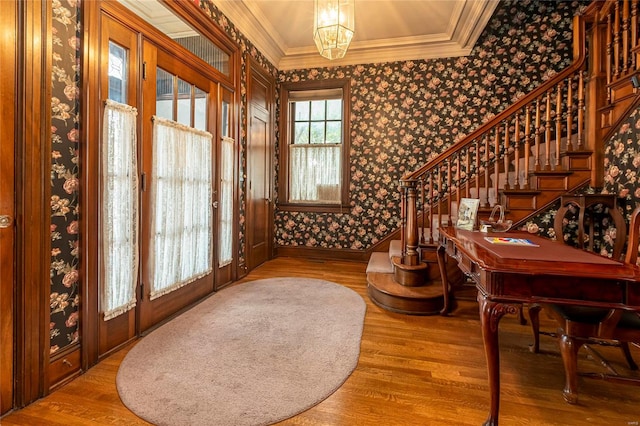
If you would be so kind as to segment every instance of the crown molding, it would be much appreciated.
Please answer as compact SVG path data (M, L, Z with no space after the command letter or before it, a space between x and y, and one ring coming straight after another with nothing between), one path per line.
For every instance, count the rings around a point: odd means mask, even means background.
M472 49L492 16L499 3L499 0L488 0L484 1L467 2L460 18L461 23L452 33L452 39L456 40L460 45Z
M283 57L278 64L278 69L282 71L319 67L329 67L377 63L411 60L430 59L470 55L472 48L461 47L458 43L450 41L443 41L413 46L400 46L394 45L371 47L360 49L350 47L345 57L337 60L329 60L320 56L317 51L293 54L289 54Z
M213 0L216 6L234 25L246 38L250 40L263 55L276 67L280 61L285 55L286 46L283 40L277 36L277 31L275 31L261 13L255 8L250 8L243 0L233 1L227 1ZM256 16L263 17L261 20Z
M292 48L287 45L271 22L267 19L255 1L247 0L212 0L223 15L279 70L303 69L313 67L323 67L452 57L468 55L497 7L499 0L469 0L457 2L451 14L451 19L444 33L430 35L353 42L344 58L331 61L320 56L312 42L308 46ZM154 23L172 37L194 35L190 28L154 2L148 1L118 0L133 10L144 19Z
M222 1L216 0L215 4L220 10L236 27L247 38L253 43L260 52L280 70L289 70L316 67L340 66L373 63L453 57L468 55L498 5L499 0L481 0L460 2L453 11L451 21L445 33L427 36L420 36L352 43L346 56L342 59L330 61L320 56L313 46L302 48L289 48L279 36L277 31L254 4L244 1Z

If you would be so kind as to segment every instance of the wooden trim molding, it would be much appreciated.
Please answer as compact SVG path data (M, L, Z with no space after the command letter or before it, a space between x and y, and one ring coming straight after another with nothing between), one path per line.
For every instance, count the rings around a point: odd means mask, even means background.
M81 113L82 119L81 137L82 141L80 155L83 165L81 192L83 214L80 220L80 228L83 239L80 269L80 274L83 278L82 285L82 317L81 338L82 344L81 363L84 370L98 362L99 353L98 336L98 296L95 290L99 272L99 264L97 254L97 239L87 237L94 234L98 224L98 191L85 191L85 188L97 188L97 173L89 171L99 171L99 160L93 149L84 141L100 141L100 105L97 87L100 76L100 2L84 1L82 5L83 9L83 53Z
M50 140L51 104L51 37L52 7L50 1L36 0L19 3L18 15L20 31L18 45L18 70L16 132L17 230L16 287L16 407L22 407L46 394L47 373L49 360L49 338L48 325L49 315L50 235L50 194L51 144Z
M280 185L278 208L285 211L324 212L342 213L350 210L349 190L350 176L350 162L351 140L349 113L351 109L351 92L350 79L325 79L327 80L282 83L280 97L280 109L281 113L278 125L280 133L279 148L279 170L278 181ZM343 114L342 133L343 137L342 158L342 183L340 204L321 204L289 203L289 190L288 186L289 178L289 145L291 136L289 110L289 93L295 91L325 90L323 89L338 89L342 90Z
M301 246L277 246L274 251L275 253L275 257L294 257L311 259L328 260L353 261L364 262L368 262L371 252L364 250L338 249L332 248L324 248Z

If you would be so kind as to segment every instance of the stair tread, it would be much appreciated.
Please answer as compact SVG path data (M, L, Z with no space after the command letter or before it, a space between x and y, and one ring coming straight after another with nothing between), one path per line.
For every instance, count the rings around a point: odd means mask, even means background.
M390 260L387 252L373 252L371 255L367 266L366 273L393 273L393 266Z
M381 292L394 295L405 298L423 298L426 296L435 297L443 295L443 289L440 282L436 282L428 285L420 286L404 286L396 282L391 274L378 273L374 272L367 274L367 280L370 285L374 285Z
M400 256L402 255L402 251L401 240L392 240L390 243L388 255L390 261L392 257L396 256Z

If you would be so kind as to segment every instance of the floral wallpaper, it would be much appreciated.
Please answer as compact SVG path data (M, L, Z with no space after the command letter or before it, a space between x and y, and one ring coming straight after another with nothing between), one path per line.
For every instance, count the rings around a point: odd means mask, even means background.
M53 0L52 62L51 135L52 140L51 165L51 212L50 325L50 353L54 354L60 350L78 341L80 290L78 231L79 206L78 201L79 188L78 169L80 68L80 0Z
M492 117L514 101L570 64L572 59L572 18L585 2L556 2L507 0L500 4L470 55L465 57L368 64L354 66L286 71L279 74L280 83L335 78L349 78L351 82L351 180L349 184L351 210L344 213L309 213L290 211L275 211L276 244L282 246L302 246L360 250L369 248L398 227L399 209L398 180L406 173L414 170Z
M617 234L611 214L608 208L601 204L597 204L588 207L588 216L593 224L593 251L609 258L613 255L613 247ZM558 239L554 227L555 216L561 204L560 199L550 207L531 218L523 227L526 231L552 239ZM563 233L561 237L565 243L575 247L579 246L578 236L579 220L579 209L573 205L569 205L563 220ZM599 192L607 193L589 186L577 190L575 194L593 194ZM585 225L583 246L586 247L590 244L588 232Z
M633 211L640 203L640 187L638 183L638 176L640 172L640 107L621 123L619 128L605 144L604 161L605 171L603 188L584 188L585 192L600 192L606 194L616 194L618 206L621 210L628 226ZM597 205L596 210L593 214L595 220L594 233L594 250L602 255L611 256L613 245L619 233L612 224L611 217L607 209ZM554 218L560 202L537 215L527 222L526 227L532 232L554 239L557 238L553 229ZM577 245L577 213L576 209L570 209L565 218L565 231L564 240L573 245Z
M571 62L571 25L573 16L585 2L502 1L471 54L466 57L369 64L345 67L319 68L279 72L214 5L214 0L191 0L238 44L241 53L240 86L240 130L238 145L241 161L240 177L246 173L247 89L247 72L249 60L254 60L270 72L279 83L329 78L349 78L351 82L351 100L350 211L342 213L323 214L276 211L275 222L276 244L283 246L302 246L365 250L397 228L399 192L396 185L402 175L415 169L490 118L514 100L552 76ZM80 56L80 0L53 0L52 151L51 188L51 354L78 342L79 300L80 283L78 243L78 179ZM627 145L624 152L607 151L608 173L613 179L608 190L622 192L636 200L633 176L628 171L638 155ZM241 185L239 212L239 265L245 263L245 188ZM638 130L637 119L629 124L637 152Z
M640 172L640 108L637 108L622 124L606 145L604 158L605 172L603 193L618 194L618 203L621 207L628 222L633 211L640 203L640 187L638 183Z

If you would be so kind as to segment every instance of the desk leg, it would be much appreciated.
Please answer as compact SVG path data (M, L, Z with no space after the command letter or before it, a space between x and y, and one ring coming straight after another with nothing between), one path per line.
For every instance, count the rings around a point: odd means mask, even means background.
M437 262L440 270L442 286L443 286L443 293L444 303L443 307L440 312L441 315L447 315L450 311L450 291L447 274L446 261L446 252L444 246L440 245L437 249Z
M484 345L487 364L490 393L490 413L488 418L483 425L488 426L497 426L498 422L500 389L499 345L498 338L498 325L501 318L507 313L515 313L517 308L511 305L494 302L489 300L480 292L478 292L478 298L482 331Z

